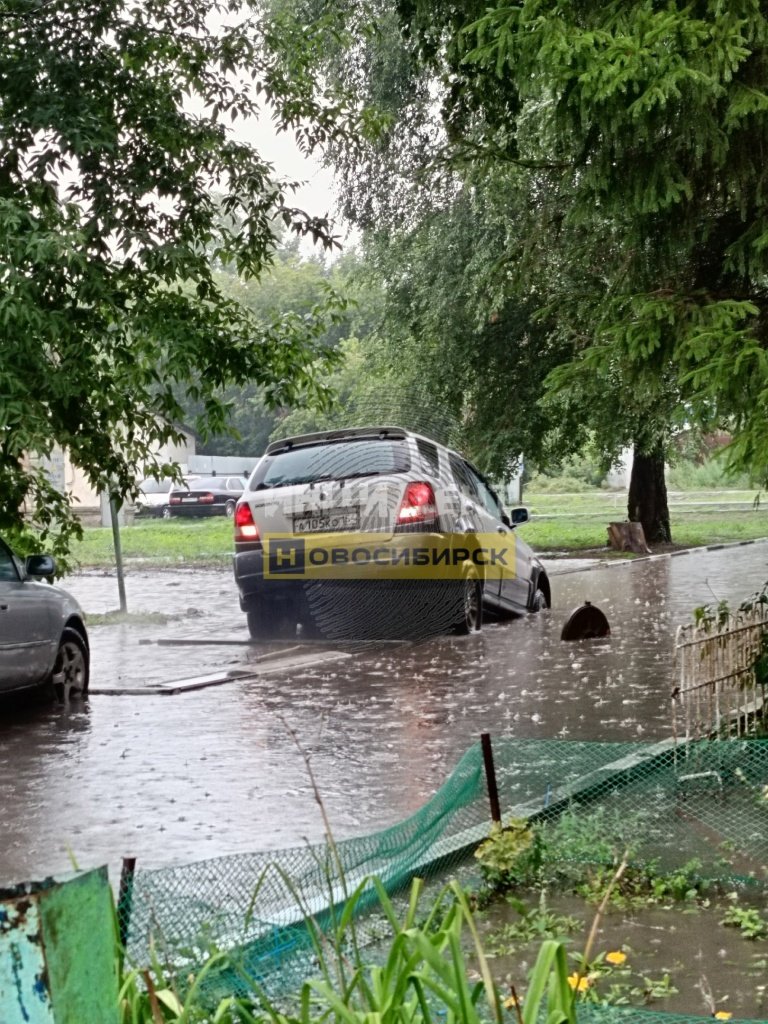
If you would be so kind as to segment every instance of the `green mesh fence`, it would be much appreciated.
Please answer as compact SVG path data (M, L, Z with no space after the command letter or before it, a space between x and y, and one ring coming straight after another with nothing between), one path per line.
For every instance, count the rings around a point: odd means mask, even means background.
M480 744L468 749L444 785L420 811L389 829L334 844L219 858L177 867L135 871L131 895L118 907L129 959L136 964L149 964L152 950L181 977L198 969L214 949L230 950L234 967L210 973L206 981L212 1000L230 994L247 994L250 977L272 995L294 991L314 969L311 940L303 922L310 913L321 927L332 925L347 895L368 875L377 875L391 893L403 888L415 875L450 874L462 866L489 830L489 804ZM653 862L668 871L697 858L703 878L764 887L768 881L768 740L699 741L685 746L672 743L614 743L496 739L493 748L502 817L527 818L553 830L554 855L571 864L610 863L617 850L630 846L634 862ZM632 1024L673 1019L674 1015L611 1007L611 1021L618 1015L632 1017ZM588 1014L600 1018L599 1008L589 1008Z

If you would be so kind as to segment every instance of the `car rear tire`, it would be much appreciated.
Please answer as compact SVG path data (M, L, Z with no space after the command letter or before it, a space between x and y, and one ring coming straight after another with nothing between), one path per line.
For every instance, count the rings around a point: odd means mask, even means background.
M86 697L88 692L89 678L89 654L87 646L81 635L75 629L67 627L63 631L53 669L49 678L50 684L56 697L63 702L67 702L72 696Z
M170 506L167 505L162 508L160 515L162 519L167 520L172 517L172 512Z
M224 511L227 518L232 518L234 514L236 505L235 501L230 499L226 502Z
M453 631L455 635L468 635L480 632L482 625L482 584L476 577L469 577L462 581L461 602L461 616L454 626Z
M291 620L284 610L263 605L256 608L250 608L246 610L247 625L252 640L264 640L285 639L295 635L296 629L296 622Z

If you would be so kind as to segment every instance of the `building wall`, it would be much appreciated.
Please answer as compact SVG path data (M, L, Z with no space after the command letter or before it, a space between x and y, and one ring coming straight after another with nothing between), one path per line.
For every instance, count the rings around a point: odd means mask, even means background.
M50 456L33 460L45 468L53 485L62 491L71 495L71 502L76 512L86 515L101 514L102 504L100 493L93 488L84 472L72 463L67 453L57 446ZM168 443L157 448L157 457L164 462L174 462L180 465L182 472L190 471L190 460L195 457L196 439L192 434L184 433L184 439L178 443Z

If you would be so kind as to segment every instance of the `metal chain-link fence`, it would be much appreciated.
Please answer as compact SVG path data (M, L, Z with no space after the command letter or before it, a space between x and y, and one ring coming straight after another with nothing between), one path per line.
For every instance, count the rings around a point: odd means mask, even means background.
M332 926L347 896L368 876L377 875L391 893L404 888L413 876L455 873L490 830L489 802L481 745L470 747L440 790L421 810L397 825L372 834L335 843L213 859L176 867L136 870L129 885L124 886L118 912L130 962L144 965L157 958L181 979L198 970L214 950L228 950L233 965L211 973L206 980L212 998L232 993L247 994L249 977L274 995L294 991L313 970L313 948L305 922L310 915L320 928ZM572 864L609 863L616 850L630 848L632 860L671 870L697 859L702 877L737 884L768 887L768 740L748 739L676 743L612 743L506 739L494 741L495 772L503 820L513 817L555 826L568 816L567 840L556 855ZM614 1009L638 1024L648 1019L671 1021L671 1015ZM369 900L357 903L361 911L374 905L373 889Z

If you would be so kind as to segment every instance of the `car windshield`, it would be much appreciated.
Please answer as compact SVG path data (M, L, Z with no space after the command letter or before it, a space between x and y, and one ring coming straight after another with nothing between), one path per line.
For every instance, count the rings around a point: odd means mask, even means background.
M407 443L403 440L375 439L360 439L310 445L275 453L262 461L251 484L253 489L263 489L329 480L342 480L355 477L390 474L406 472L411 468Z
M0 581L18 582L21 575L20 566L12 551L0 540Z

